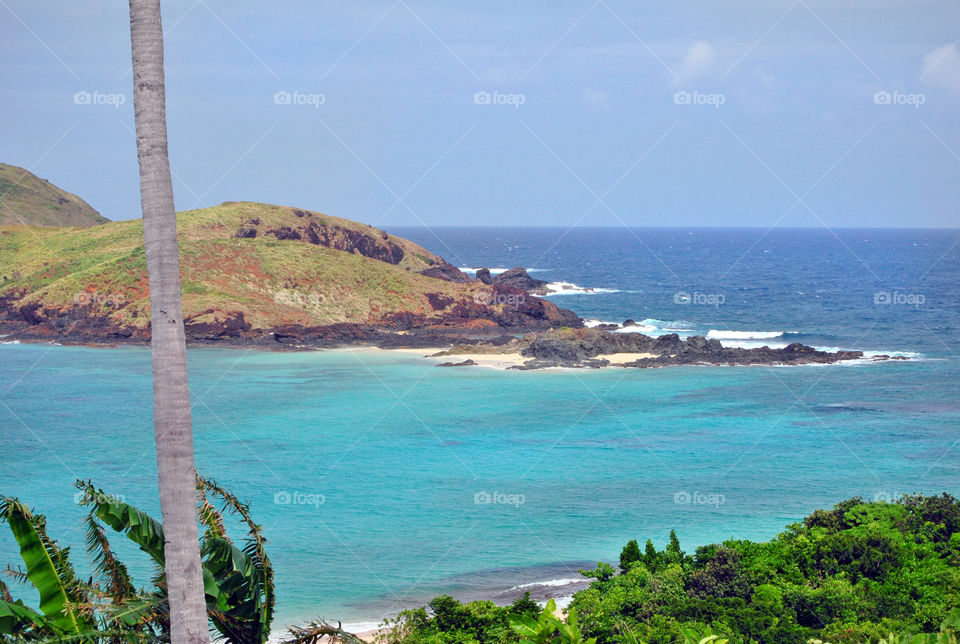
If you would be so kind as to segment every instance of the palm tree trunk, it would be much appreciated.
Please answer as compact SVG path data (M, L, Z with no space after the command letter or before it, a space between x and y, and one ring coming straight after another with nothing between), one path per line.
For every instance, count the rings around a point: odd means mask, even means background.
M184 328L182 313L175 207L167 148L162 30L160 0L130 0L130 13L136 134L140 175L144 238L150 291L152 364L154 389L154 425L162 516L165 538L164 550L171 625L171 641L177 644L192 644L209 641L199 546L196 505L196 479Z

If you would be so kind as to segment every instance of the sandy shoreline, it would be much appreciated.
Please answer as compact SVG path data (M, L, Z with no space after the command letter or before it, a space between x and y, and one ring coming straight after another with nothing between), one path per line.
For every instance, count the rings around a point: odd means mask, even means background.
M518 353L490 354L484 353L475 353L438 356L433 354L449 350L449 347L436 347L432 348L397 348L383 349L377 348L373 350L414 356L433 361L437 364L448 362L456 363L471 360L479 366L501 369L506 369L512 366L522 365L526 361L530 359Z
M437 364L448 362L455 363L471 360L478 366L499 369L506 369L516 366L520 366L532 358L516 353L461 353L439 356L434 354L447 351L450 347L418 348L394 348L384 349L371 347L372 351L379 351L417 356L426 360L430 360ZM655 358L653 353L615 353L598 355L597 359L608 359L611 367L620 366L641 359Z
M474 601L491 601L500 606L508 606L526 593L543 608L549 600L555 601L557 607L555 614L563 617L575 594L589 587L593 579L573 576L571 567L592 566L586 562L571 562L570 565L555 566L545 574L532 576L519 569L516 577L510 576L511 582L503 578L492 584L484 584L482 588L429 592L419 600L412 600L404 606L393 605L379 609L373 607L365 614L342 622L341 628L367 642L373 642L375 637L382 629L383 621L393 619L403 610L424 607L431 598L444 594L451 595L464 604ZM270 644L277 644L289 638L288 629L290 625L304 626L314 618L297 618L288 614L275 622L269 640ZM329 619L327 623L338 624L338 619Z
M605 359L610 361L610 366L621 366L627 363L642 359L648 359L658 357L652 353L614 353L612 354L601 354L597 356L597 359Z
M342 623L343 630L356 636L365 642L371 643L375 641L376 635L383 630L380 626L385 619L394 619L390 617L376 622L369 621L365 622ZM559 596L552 599L557 603L557 608L554 614L562 619L566 618L568 606L573 596ZM267 644L280 644L290 637L286 626L272 632ZM546 601L540 601L541 606L545 605Z

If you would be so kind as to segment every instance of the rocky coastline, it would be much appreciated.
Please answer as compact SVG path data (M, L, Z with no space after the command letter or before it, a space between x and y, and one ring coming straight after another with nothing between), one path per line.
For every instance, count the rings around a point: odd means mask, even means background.
M505 368L523 370L551 368L600 368L605 367L644 368L684 365L710 365L723 366L828 364L863 359L863 351L825 352L796 342L781 348L762 347L756 348L725 347L720 341L696 335L683 339L674 333L653 337L635 332L616 332L636 325L629 319L621 325L602 325L587 329L579 316L534 295L543 292L546 283L530 277L525 269L517 267L493 276L488 269L477 270L476 281L492 289L487 297L451 304L437 295L436 309L445 313L396 312L374 321L348 322L314 326L295 324L256 327L247 321L242 311L207 310L184 320L188 345L284 351L296 351L358 347L441 350L432 356L448 358L436 366L451 367L479 366L471 356L514 356L517 363ZM125 327L81 305L68 308L49 309L36 305L20 305L18 293L0 296L0 331L4 341L51 342L67 345L104 346L148 344L150 327ZM877 360L898 359L876 355ZM446 274L438 279L451 280Z
M372 305L370 311L356 311L355 320L315 325L299 323L252 324L243 310L207 309L185 316L184 325L188 345L256 348L272 350L303 350L360 346L375 346L381 348L415 348L452 346L460 342L505 342L522 334L560 328L581 328L584 322L575 314L514 285L524 284L522 279L489 284L471 279L451 267L457 273L434 276L440 281L477 284L481 290L456 298L438 292L425 294L426 307L408 311L383 311ZM24 301L30 293L14 290L0 295L0 331L6 341L51 342L67 345L101 345L144 344L150 341L150 324L125 324L88 301L75 302L69 306L45 306L41 300ZM526 270L519 268L513 274L526 276Z
M433 355L450 360L443 366L461 366L454 361L458 355L521 355L523 362L508 369L527 370L550 368L601 368L606 367L645 368L686 365L737 366L826 364L864 359L863 351L823 351L798 343L793 343L781 348L762 347L756 348L725 347L717 340L694 335L682 340L676 333L663 335L656 338L638 333L621 333L595 328L567 328L529 334L506 341L462 343ZM889 356L875 356L875 360L896 359Z

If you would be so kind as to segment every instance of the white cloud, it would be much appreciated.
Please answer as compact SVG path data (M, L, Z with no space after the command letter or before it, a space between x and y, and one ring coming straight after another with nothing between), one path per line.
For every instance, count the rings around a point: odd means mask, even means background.
M705 41L695 41L687 50L686 54L677 66L676 72L675 84L680 85L686 84L701 78L708 74L716 68L716 62L717 54L713 47Z
M932 85L956 94L960 94L960 52L954 44L941 46L927 54L923 57L921 79Z

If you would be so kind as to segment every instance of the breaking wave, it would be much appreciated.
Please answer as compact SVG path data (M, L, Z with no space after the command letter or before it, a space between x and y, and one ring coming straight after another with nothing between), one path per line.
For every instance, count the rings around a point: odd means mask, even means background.
M732 340L756 340L778 338L784 337L789 332L779 331L739 331L710 329L706 336L709 339L716 339L721 340L725 339Z
M457 267L462 272L475 274L481 267ZM497 267L488 269L492 275L500 274L511 269L509 268ZM544 272L554 270L549 268L526 268L527 273Z
M577 285L571 282L559 281L551 282L546 285L547 292L546 296L557 295L592 294L615 293L619 293L620 289L585 287Z

